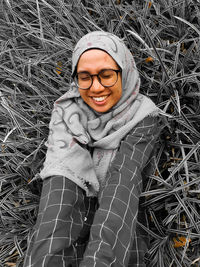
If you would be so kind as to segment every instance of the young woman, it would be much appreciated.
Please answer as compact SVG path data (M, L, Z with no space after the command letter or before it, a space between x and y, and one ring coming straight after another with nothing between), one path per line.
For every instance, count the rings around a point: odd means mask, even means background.
M95 31L84 36L77 44L73 52L72 63L72 76L74 81L71 85L70 90L56 101L52 114L48 140L46 144L48 149L44 166L40 174L43 181L43 186L37 222L33 230L27 251L24 266L39 267L71 266L92 267L110 266L114 267L139 266L145 266L144 255L147 249L146 234L141 231L137 224L138 219L145 225L145 213L139 211L139 199L143 184L148 177L150 162L158 131L157 124L158 109L150 99L139 93L140 80L133 57L123 41L113 34L101 31Z

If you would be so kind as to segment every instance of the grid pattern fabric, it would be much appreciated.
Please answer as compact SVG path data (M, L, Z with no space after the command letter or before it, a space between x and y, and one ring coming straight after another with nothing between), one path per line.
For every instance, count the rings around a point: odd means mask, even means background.
M146 267L144 260L148 245L148 236L137 224L137 220L146 225L145 211L139 206L140 197L145 179L148 179L148 173L151 172L151 159L158 132L157 123L157 118L153 117L147 117L132 130L121 143L118 151L108 170L107 180L98 201L96 197L86 197L84 191L74 183L68 179L62 176L53 176L44 180L37 222L30 237L28 249L24 263L24 267L79 267L124 267L128 266L135 267Z

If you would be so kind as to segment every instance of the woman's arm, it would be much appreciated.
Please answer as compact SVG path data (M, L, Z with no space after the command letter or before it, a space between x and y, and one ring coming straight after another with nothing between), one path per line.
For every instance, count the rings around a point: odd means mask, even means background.
M147 117L139 124L137 128L133 129L121 143L120 149L117 153L115 158L110 167L108 174L108 179L107 184L104 189L101 196L99 209L96 213L91 231L90 240L84 256L84 260L80 264L81 267L106 267L110 266L114 267L139 266L146 266L144 265L135 265L130 262L133 243L136 235L136 224L137 220L139 199L142 189L142 172L148 162L154 147L158 131L156 123L157 119L153 117ZM137 262L135 263L139 264L136 259L132 260Z
M43 185L37 221L30 239L24 263L24 267L44 267L79 266L75 262L79 262L75 254L76 250L74 243L78 236L83 226L85 215L84 195L83 190L70 180L62 176L54 176L47 178L43 181Z

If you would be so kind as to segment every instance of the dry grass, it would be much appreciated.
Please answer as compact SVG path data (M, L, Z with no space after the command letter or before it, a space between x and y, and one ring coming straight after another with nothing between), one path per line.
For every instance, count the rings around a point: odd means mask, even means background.
M73 47L80 37L92 30L100 29L112 32L123 38L135 57L142 79L142 85L141 92L152 98L167 114L160 138L155 161L157 167L143 194L147 200L146 204L149 214L149 228L145 230L151 234L151 248L149 252L149 266L176 266L180 267L193 266L200 266L200 156L199 152L200 138L200 6L200 0L156 0L152 1L100 0L2 0L0 4L0 125L1 129L0 134L1 143L0 162L0 266L21 266L29 231L35 222L41 186L41 181L34 178L41 167L45 154L44 142L48 134L48 124L53 102L67 90L70 81L71 61L71 55Z

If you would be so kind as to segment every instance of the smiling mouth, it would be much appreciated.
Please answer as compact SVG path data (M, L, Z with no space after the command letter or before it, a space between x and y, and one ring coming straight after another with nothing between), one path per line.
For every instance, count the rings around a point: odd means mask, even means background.
M103 102L104 100L108 98L108 96L102 96L100 97L90 97L96 102Z

